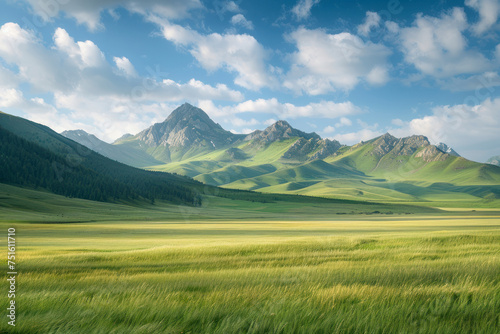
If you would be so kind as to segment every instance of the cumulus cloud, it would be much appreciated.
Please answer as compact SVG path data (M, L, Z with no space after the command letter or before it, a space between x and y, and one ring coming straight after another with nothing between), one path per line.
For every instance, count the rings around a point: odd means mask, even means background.
M388 72L387 58L392 52L383 45L370 42L363 42L359 37L346 32L333 35L327 33L322 29L311 30L301 27L289 35L290 41L296 44L298 51L291 56L293 62L284 82L284 86L294 91L314 95L324 94L338 89L349 90L353 88L361 81L377 85L386 83L389 77Z
M22 91L14 88L0 88L0 108L3 110L9 110L13 109L18 110L23 110L27 117L33 121L45 124L50 123L53 129L57 131L62 131L74 126L77 124L81 128L84 124L72 122L66 114L61 114L55 107L48 103L43 99L38 97L30 98L25 97Z
M327 134L335 132L335 127L331 126L328 126L323 129L323 133L327 133Z
M124 73L127 77L136 77L137 73L134 67L128 58L124 57L113 57L114 61L118 69Z
M299 106L289 103L281 103L275 98L267 99L248 100L234 105L222 107L217 107L210 101L201 101L198 106L206 111L210 116L223 118L229 115L234 115L244 113L263 113L276 115L280 119L308 118L309 117L334 119L349 115L354 115L364 112L361 108L355 105L350 101L338 103L330 101L322 101L318 103L310 103L306 105Z
M272 118L270 119L268 119L263 122L263 124L269 126L277 122L277 120Z
M17 23L5 23L0 29L0 56L8 64L16 65L19 71L18 75L21 80L31 83L35 89L44 92L53 88L60 90L70 89L74 85L71 79L77 76L77 71L71 64L72 61L66 57L62 57L56 52L45 48L32 32L22 29Z
M311 11L312 7L320 2L320 0L299 0L296 4L292 9L291 11L294 15L297 20L302 20L306 19L311 15Z
M478 35L482 34L492 27L493 25L497 23L500 12L500 4L498 0L466 0L465 3L468 6L478 11L479 15L479 20L472 28L475 34Z
M500 86L500 76L497 72L489 71L479 74L470 76L465 78L455 77L441 83L443 88L447 89L451 91L475 91L477 98L483 99L490 95L495 91L494 87Z
M453 148L462 155L470 159L483 162L493 155L498 153L498 144L500 141L500 131L498 131L500 124L500 98L495 99L487 99L481 103L473 106L469 105L439 106L433 109L432 114L403 123L399 123L401 127L390 130L391 133L396 136L407 136L415 134L419 134L427 136L432 143L444 142Z
M165 78L160 69L151 70L150 77L140 77L129 59L125 57L113 57L113 63L107 62L103 53L93 41L75 41L64 29L58 28L53 35L54 46L45 47L32 32L25 30L13 23L7 23L0 27L0 58L12 67L17 69L17 73L0 66L0 86L3 90L0 100L0 106L7 112L23 113L33 120L38 121L58 129L62 123L57 123L58 117L74 124L95 124L98 128L91 131L102 138L110 140L126 131L135 131L138 126L148 126L153 119L161 118L179 101L196 101L200 99L222 100L239 102L244 99L241 92L233 90L222 84L213 86L194 79L181 83ZM29 85L35 93L48 93L53 103L35 97L27 99L16 87L23 83ZM4 79L10 80L4 83Z
M234 126L239 127L245 127L254 126L260 124L260 122L254 118L249 119L251 120L246 120L238 117L234 117L229 119L226 121Z
M231 24L241 26L249 30L253 30L254 28L253 23L245 18L245 16L241 14L235 14L231 19Z
M369 11L366 14L365 22L357 27L358 33L359 34L364 36L368 36L373 28L378 28L380 25L381 18L379 14L375 12L371 12Z
M492 63L481 53L467 48L467 41L463 33L468 27L467 20L463 8L453 8L450 12L444 13L439 17L432 17L419 14L414 22L412 26L400 29L400 37L405 60L424 74L439 78L443 78L463 74L470 74L477 73L488 70L492 67Z
M236 72L235 84L249 89L256 90L263 87L276 85L275 79L267 73L265 61L267 57L267 53L263 46L252 36L247 34L222 34L214 33L207 35L201 34L189 28L186 28L152 16L150 19L161 26L164 38L180 46L187 47L192 56L199 62L202 67L209 71L214 71L222 68L232 72Z
M339 142L346 145L353 145L358 143L364 141L370 140L383 134L381 131L369 129L361 129L360 131L342 134L338 134L329 139L340 141Z
M352 121L349 119L345 117L341 117L338 123L335 124L335 128L336 127L350 126L352 125Z
M102 27L101 20L101 13L105 10L113 10L117 8L124 8L131 12L146 15L153 13L168 19L176 19L186 17L191 10L204 7L199 0L171 0L167 1L159 0L144 0L140 1L132 0L96 0L74 1L57 1L35 0L26 0L32 7L35 13L46 20L59 16L60 12L64 12L70 17L76 19L79 24L84 24L91 30L95 30Z
M225 11L236 13L241 11L241 10L237 4L233 1L227 1L224 5L223 7Z

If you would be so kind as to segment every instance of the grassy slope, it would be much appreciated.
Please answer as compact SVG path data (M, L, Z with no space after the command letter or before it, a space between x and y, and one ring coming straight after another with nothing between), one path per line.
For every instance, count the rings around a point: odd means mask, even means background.
M262 203L207 196L201 208L139 202L113 204L66 198L48 193L0 184L0 229L16 227L18 274L18 322L15 329L7 328L6 321L0 323L0 332L27 333L243 333L418 332L467 333L471 332L494 333L499 332L500 282L500 211L476 211L446 212L416 207L327 201L298 198L298 202ZM4 237L0 246L6 247Z
M121 221L128 220L138 220L145 221L158 220L229 219L253 219L274 220L278 219L299 220L306 216L310 219L328 219L333 216L340 217L347 214L351 217L358 215L372 215L376 211L381 212L377 216L385 216L395 214L412 214L440 212L434 209L415 206L334 201L321 201L313 198L295 197L284 197L274 201L275 195L265 196L260 195L253 200L230 199L237 198L237 194L224 194L223 189L218 194L216 188L210 189L204 197L202 207L188 207L180 205L174 205L159 201L154 205L147 201L133 201L117 203L105 203L65 197L46 192L39 191L7 185L0 183L0 219L5 221L36 222L46 221L53 222L85 222L99 220ZM261 202L262 199L267 199L266 203ZM226 197L217 197L213 195Z
M292 163L279 159L294 142L296 138L276 143L263 148L247 143L241 144L237 147L253 158L239 161L228 160L224 149L200 155L184 161L152 167L154 169L173 172L191 177L208 184L220 185L229 188L261 191L267 193L287 193L365 201L402 202L430 205L434 202L450 206L460 205L494 207L500 205L500 168L482 164L451 156L444 161L425 162L422 158L386 155L382 160L371 154L374 145L370 142L340 149L338 156L328 158L324 161L318 161L302 163Z

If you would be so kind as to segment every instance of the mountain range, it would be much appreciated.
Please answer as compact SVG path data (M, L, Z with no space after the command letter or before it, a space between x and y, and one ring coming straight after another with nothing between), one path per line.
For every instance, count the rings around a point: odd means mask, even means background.
M500 166L500 156L494 156L490 158L487 162L487 163L492 164L498 166Z
M104 143L93 136L81 131L69 131L62 133L83 145L87 145L109 158L138 167L188 176L209 185L263 192L295 194L368 201L411 202L460 201L464 202L491 201L500 198L500 168L489 164L482 164L465 159L444 143L433 146L425 136L396 138L388 134L351 146L343 145L336 140L323 139L315 133L306 133L292 127L285 120L278 121L262 131L258 130L247 135L233 134L211 120L204 111L189 104L184 104L171 113L164 122L155 124L135 135L127 135L111 144Z

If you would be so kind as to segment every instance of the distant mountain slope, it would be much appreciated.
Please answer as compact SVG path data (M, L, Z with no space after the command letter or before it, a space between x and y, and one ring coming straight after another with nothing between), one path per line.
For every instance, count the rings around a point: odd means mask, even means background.
M100 140L97 137L82 130L72 130L63 132L60 134L78 143L87 147L96 152L113 160L135 167L145 167L153 165L161 164L162 162L155 159L144 151L135 149L131 147L125 147L117 145L112 145Z
M500 166L500 156L494 156L490 158L487 162L488 164L497 165L495 166Z
M500 168L490 165L473 162L463 158L446 144L432 145L424 135L399 138L387 134L353 146L344 146L333 140L323 139L315 133L306 133L294 128L285 121L278 121L262 131L258 130L248 135L234 135L213 122L204 111L186 103L172 112L165 122L156 124L135 136L126 135L114 144L120 148L140 150L163 162L147 169L171 172L191 177L206 184L238 189L275 193L285 193L368 201L409 202L425 202L444 201L470 203L498 201L500 197Z
M489 184L500 184L500 168L493 168L487 165L470 161L464 158L444 153L422 136L415 136L399 139L392 137L389 133L370 141L353 146L338 156L327 159L326 161L333 164L347 165L374 177L382 177L389 181L418 181L424 184L430 184L434 182L452 182L458 185Z
M232 134L232 133L223 129L220 125L213 122L204 111L186 103L174 110L164 122L155 124L149 128L132 137L128 136L121 140L113 143L119 147L123 147L137 149L146 152L154 158L163 162L169 162L182 160L204 152L211 151L230 145L245 136Z
M102 201L114 201L124 199L144 199L148 200L161 199L181 204L198 205L201 200L194 189L197 184L190 179L165 173L160 173L141 170L113 161L100 155L77 143L58 134L47 127L27 120L2 113L0 117L0 162L3 170L0 176L0 182L17 185L46 189L54 193L72 197Z
M435 146L440 150L445 153L447 153L451 155L460 157L460 156L455 150L444 143L439 143L439 144Z
M153 167L155 169L175 172L193 177L202 182L232 188L274 193L288 193L356 200L391 202L417 202L440 201L472 202L496 200L500 198L500 168L470 161L466 159L445 153L432 144L423 136L413 136L405 138L395 138L388 133L372 140L349 147L332 142L333 150L322 158L313 158L316 153L302 154L298 148L304 147L311 140L321 143L321 139L296 137L282 138L264 145L256 139L241 143L230 149L216 151L179 162ZM238 154L237 158L228 154L228 150Z

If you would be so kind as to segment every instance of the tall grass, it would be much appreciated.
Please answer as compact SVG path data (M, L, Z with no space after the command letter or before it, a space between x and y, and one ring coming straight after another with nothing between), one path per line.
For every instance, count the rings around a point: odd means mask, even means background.
M349 222L257 223L133 224L19 225L18 325L13 332L26 333L416 333L498 333L500 329L500 219L491 217L478 220L459 219L429 221L418 224L411 221L383 222L374 220L356 223ZM9 330L5 320L0 323L1 330Z

